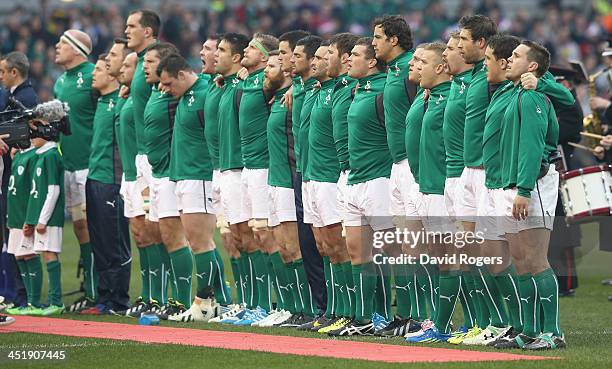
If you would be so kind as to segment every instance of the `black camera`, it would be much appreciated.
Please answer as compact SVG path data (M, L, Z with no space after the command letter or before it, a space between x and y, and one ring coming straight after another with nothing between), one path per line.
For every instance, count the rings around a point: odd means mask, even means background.
M68 115L69 108L67 104L63 103L58 100L54 100L38 105L32 109L28 109L15 99L11 97L9 100L8 109L0 113L0 135L8 134L10 136L3 141L9 146L24 149L30 147L30 139L39 137L49 141L58 141L61 134L70 135L70 125ZM35 129L31 128L30 124L34 119L38 119L46 123L41 123L35 124Z

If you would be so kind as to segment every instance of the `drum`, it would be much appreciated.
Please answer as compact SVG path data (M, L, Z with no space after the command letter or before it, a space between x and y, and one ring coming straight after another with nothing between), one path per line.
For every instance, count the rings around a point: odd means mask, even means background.
M612 165L598 165L574 170L561 174L561 191L564 208L566 212L568 222L577 223L583 223L597 221L596 217L612 215Z

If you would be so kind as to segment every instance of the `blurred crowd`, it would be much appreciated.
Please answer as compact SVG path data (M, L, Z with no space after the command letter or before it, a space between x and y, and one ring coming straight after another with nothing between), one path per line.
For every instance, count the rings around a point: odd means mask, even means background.
M305 29L323 36L345 31L366 35L370 33L370 23L375 16L385 14L402 14L410 24L417 42L431 41L445 38L463 15L479 13L486 14L497 21L500 30L539 41L549 48L556 64L566 64L569 59L582 60L589 73L601 67L601 51L612 33L612 5L606 0L585 1L578 7L564 6L562 1L547 0L541 1L531 9L514 9L513 15L504 12L499 0L481 0L477 6L471 6L468 0L459 1L456 9L446 9L441 1L433 0L384 0L380 1L356 0L296 0L288 5L281 0L227 2L222 0L211 0L198 8L188 8L179 1L162 1L158 10L163 21L161 38L178 46L183 55L187 55L194 68L199 68L201 43L208 34L231 31L251 34L256 31L278 35L290 29ZM94 41L93 58L107 49L114 38L123 36L125 19L131 10L147 6L145 1L127 0L109 4L99 0L94 0L86 5L66 4L56 7L48 5L47 0L41 0L41 7L34 10L18 6L5 14L0 26L0 53L16 50L26 53L31 60L31 79L42 101L51 98L53 82L61 72L54 64L54 46L64 29L77 28L86 31Z

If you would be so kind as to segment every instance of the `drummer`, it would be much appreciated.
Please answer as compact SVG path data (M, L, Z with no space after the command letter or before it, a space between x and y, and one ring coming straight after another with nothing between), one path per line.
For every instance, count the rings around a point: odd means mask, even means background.
M590 100L590 106L593 111L597 111L602 119L602 121L607 127L606 133L600 143L601 146L595 147L594 154L598 160L609 164L612 163L612 150L610 150L612 143L612 130L610 126L612 125L612 101L610 100L611 96L608 99L596 96L592 96ZM608 87L611 87L612 81L612 46L607 46L602 54L608 72L606 74L608 81Z

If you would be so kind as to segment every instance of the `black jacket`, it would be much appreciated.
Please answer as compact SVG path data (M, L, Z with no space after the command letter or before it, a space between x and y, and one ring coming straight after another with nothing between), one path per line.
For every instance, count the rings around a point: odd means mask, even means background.
M38 97L29 79L26 80L13 91L10 95L23 104L27 108L32 108L36 106L39 102Z

